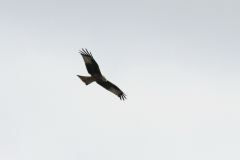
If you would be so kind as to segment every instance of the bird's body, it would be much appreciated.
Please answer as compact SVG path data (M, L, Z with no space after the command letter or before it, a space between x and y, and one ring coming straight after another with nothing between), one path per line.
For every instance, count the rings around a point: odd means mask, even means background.
M92 75L92 76L96 82L106 82L108 80L102 75Z
M91 52L88 52L87 49L81 49L80 52L83 58L88 72L91 76L89 77L77 75L83 82L87 85L95 81L96 82L103 87L109 91L115 94L122 100L126 99L126 95L115 85L109 81L102 75L98 65L92 56Z

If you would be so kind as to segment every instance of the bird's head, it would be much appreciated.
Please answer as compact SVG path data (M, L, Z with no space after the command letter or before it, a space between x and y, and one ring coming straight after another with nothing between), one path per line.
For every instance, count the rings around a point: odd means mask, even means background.
M102 75L102 80L105 82L107 82L107 79L103 76Z

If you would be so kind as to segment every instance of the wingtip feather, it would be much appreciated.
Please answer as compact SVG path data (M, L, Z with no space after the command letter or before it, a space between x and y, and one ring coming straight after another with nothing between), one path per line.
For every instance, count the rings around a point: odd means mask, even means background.
M91 51L90 53L85 47L85 51L84 48L81 49L83 50L79 50L79 52L81 55L88 56L92 57Z
M123 93L119 95L120 100L126 101L124 100L128 98L126 97L127 95Z

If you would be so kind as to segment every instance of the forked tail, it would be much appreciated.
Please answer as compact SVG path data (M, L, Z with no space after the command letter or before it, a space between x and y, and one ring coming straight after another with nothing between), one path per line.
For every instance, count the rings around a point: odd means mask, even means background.
M87 85L93 82L94 81L93 77L89 77L77 75L83 82Z

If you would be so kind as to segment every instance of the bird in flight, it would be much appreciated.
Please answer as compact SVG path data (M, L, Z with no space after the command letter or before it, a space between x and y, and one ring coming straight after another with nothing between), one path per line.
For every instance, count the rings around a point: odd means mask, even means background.
M87 85L95 81L100 85L106 89L107 90L113 93L118 96L121 100L125 100L126 99L126 95L114 84L109 81L102 75L98 65L96 61L94 59L90 51L89 53L87 49L81 49L83 50L79 50L79 52L82 56L86 66L88 73L92 76L84 76L76 75Z

